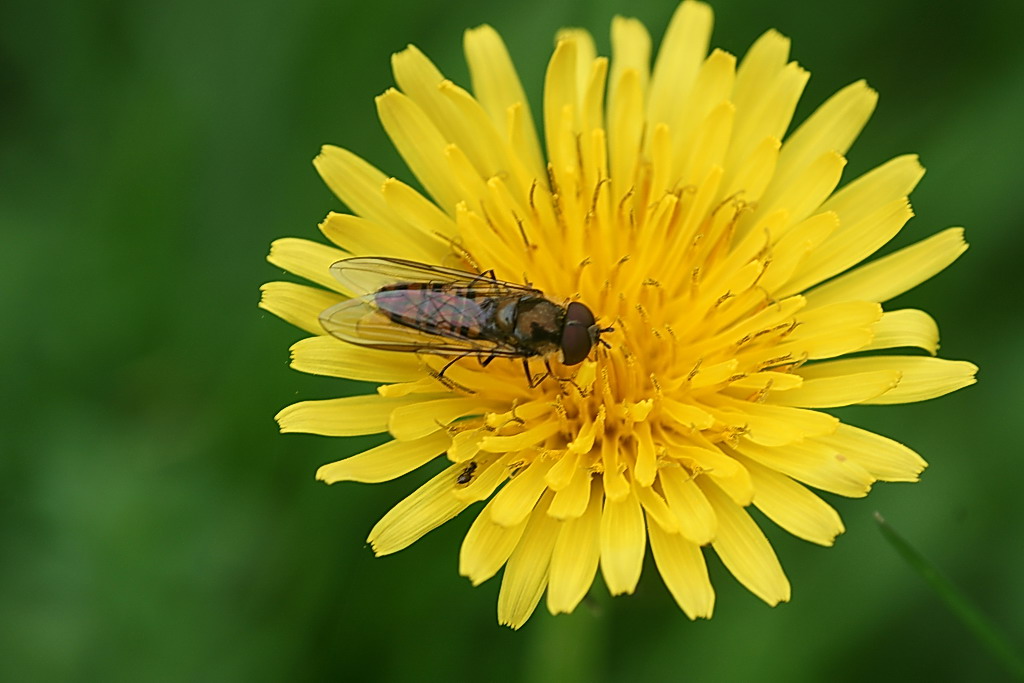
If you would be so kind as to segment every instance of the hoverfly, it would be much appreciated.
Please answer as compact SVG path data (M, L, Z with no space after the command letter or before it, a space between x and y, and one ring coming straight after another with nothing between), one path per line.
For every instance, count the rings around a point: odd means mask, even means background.
M599 327L590 308L576 301L563 306L547 299L540 290L495 279L493 270L480 274L388 257L354 257L333 263L331 273L356 296L326 309L318 318L327 333L348 342L374 349L429 353L452 358L438 374L439 380L450 366L464 357L476 357L484 367L496 358L521 358L531 389L553 374L548 359L557 354L562 364L569 366L581 363L598 343L609 346L600 336L613 329ZM531 375L528 360L534 357L544 357L547 373L536 378Z

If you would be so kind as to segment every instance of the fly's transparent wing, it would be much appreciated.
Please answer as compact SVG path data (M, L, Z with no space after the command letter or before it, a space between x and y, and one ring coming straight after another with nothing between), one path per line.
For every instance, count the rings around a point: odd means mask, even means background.
M387 286L414 283L434 283L457 289L473 289L481 296L544 296L539 290L495 279L487 275L394 258L378 257L356 257L338 261L329 268L336 279L357 295L370 295Z
M524 357L522 350L493 337L493 315L500 301L525 297L543 297L539 290L497 280L491 276L399 259L383 257L357 257L338 261L331 266L332 274L356 297L327 309L320 315L320 321L327 333L351 343L378 349L402 351L424 351L445 355L467 355Z
M509 357L521 357L522 353L515 348L487 339L471 338L462 334L457 329L430 332L415 326L397 323L375 304L373 294L341 302L325 310L319 317L322 326L329 334L350 343L381 350L413 352L423 351L440 355L467 355Z

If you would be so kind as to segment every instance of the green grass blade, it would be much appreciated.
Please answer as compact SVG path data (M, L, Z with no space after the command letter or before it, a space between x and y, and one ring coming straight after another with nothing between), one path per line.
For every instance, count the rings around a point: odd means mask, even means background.
M939 597L954 614L1006 669L1020 680L1024 680L1024 660L1005 635L986 617L947 579L922 555L891 527L879 512L875 512L875 518L884 537L913 569L933 588Z

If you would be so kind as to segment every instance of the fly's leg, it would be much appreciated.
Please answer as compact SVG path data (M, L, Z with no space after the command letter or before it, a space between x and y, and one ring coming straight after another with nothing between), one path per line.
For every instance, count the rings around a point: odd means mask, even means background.
M528 359L524 357L522 360L523 370L528 382L528 384L531 389L536 387L539 382L535 384L529 366Z
M583 388L575 382L574 378L567 378L565 381L572 385L577 391L580 395L581 398L586 398L591 395L591 391Z
M473 354L474 353L464 353L453 358L445 364L439 372L435 371L427 365L428 372L434 379L438 381L450 390L458 389L469 394L475 394L476 392L444 376L446 371L457 362Z
M545 364L547 368L547 372L536 376L532 375L529 366L529 359L524 357L522 360L523 364L524 372L528 381L528 385L530 389L536 388L546 379L550 376L552 376L551 368L546 359Z
M577 390L582 398L587 398L590 394L590 392L584 389L575 382L574 378L576 373L574 372L572 377L565 378L557 376L551 367L549 360L546 357L544 361L546 369L546 374L541 378L543 379L550 376L558 382L560 386L568 384Z
M474 275L472 282L480 281L490 283L494 282L498 282L494 269L490 269Z
M470 354L463 354L455 357L445 364L438 374L439 379L444 377L444 374L453 364Z

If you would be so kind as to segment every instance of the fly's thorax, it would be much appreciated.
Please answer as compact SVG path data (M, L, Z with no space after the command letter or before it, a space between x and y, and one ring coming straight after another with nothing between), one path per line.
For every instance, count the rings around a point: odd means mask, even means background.
M493 317L493 327L496 337L508 341L513 341L517 317L517 311L521 298L519 297L508 297L494 300Z
M512 336L519 347L537 355L545 355L559 351L565 315L564 308L546 299L538 297L521 297L516 301L514 324L512 328Z

